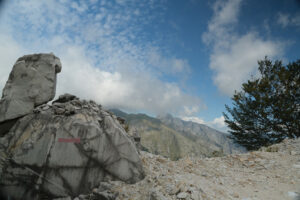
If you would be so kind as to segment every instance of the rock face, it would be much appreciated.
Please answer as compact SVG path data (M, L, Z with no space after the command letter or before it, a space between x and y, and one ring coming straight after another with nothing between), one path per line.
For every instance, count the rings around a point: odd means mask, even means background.
M93 101L80 101L77 97L67 98L71 95L64 95L50 106L46 104L36 108L33 113L27 115L18 121L10 131L1 140L2 147L0 149L5 149L4 153L11 159L2 170L2 174L0 180L0 185L5 185L0 188L4 194L8 194L16 198L34 198L37 194L49 197L55 197L74 196L90 192L94 188L98 186L101 181L110 180L121 180L128 183L134 183L144 178L142 164L134 144L118 121L117 117L105 111Z
M23 116L29 113L37 106L46 103L54 98L55 94L56 84L56 74L61 71L61 63L59 58L52 54L35 54L24 56L18 59L14 65L7 82L3 90L2 98L0 101L0 130L1 128L1 124L8 120L12 120Z
M56 74L61 71L60 59L52 54L35 54L21 57L16 62L5 86L0 104L0 198L11 199L36 199L69 198L88 193L95 190L90 198L115 199L116 194L111 193L108 188L99 187L109 180L117 180L129 183L136 183L144 178L144 173L141 161L134 143L118 120L116 116L103 110L101 106L92 101L79 100L76 96L69 94L62 95L50 105L46 104L54 98L56 86Z

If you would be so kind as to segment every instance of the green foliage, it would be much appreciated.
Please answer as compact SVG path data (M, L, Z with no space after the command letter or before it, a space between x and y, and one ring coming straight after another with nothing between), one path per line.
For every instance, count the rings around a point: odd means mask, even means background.
M242 92L235 92L232 98L233 104L232 108L226 105L225 106L228 113L223 113L225 118L225 122L230 129L231 137L238 143L244 146L249 150L255 150L263 146L267 146L281 141L285 138L295 138L300 136L300 60L289 64L287 66L283 66L281 61L276 61L273 63L267 57L263 60L258 62L259 66L260 78L249 80L242 85ZM231 116L229 117L228 112Z

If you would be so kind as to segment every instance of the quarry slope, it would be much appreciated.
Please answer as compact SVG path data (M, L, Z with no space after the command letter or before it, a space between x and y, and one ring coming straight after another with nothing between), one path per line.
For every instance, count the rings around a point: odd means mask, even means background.
M188 157L177 161L171 161L159 155L155 155L145 152L141 152L141 156L146 173L146 179L133 185L127 185L119 181L110 183L114 192L119 194L117 199L147 200L180 199L206 200L221 199L266 200L266 199L279 200L296 200L300 199L300 139L294 140L285 140L281 143L258 151L243 154L229 155L224 157L206 158L201 159Z

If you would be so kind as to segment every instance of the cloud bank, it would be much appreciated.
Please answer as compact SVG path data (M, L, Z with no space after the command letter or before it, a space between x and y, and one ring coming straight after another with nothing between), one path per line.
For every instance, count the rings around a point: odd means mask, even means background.
M107 1L88 0L84 1L59 0L43 1L30 0L26 1L17 0L8 3L0 21L1 28L0 43L0 51L2 59L0 70L0 87L3 88L13 64L17 58L25 54L40 52L52 52L60 58L63 66L62 72L58 76L57 94L62 94L66 92L72 93L82 98L95 100L106 107L115 107L130 111L146 111L153 114L170 113L177 114L192 110L194 114L199 111L200 99L186 94L177 83L160 80L163 75L172 76L179 79L189 73L190 67L185 59L170 56L163 53L162 49L158 47L159 41L151 39L149 33L143 28L159 22L165 8L162 1L123 1L119 0L114 3Z
M238 17L243 4L243 0L229 0L225 1L217 0L213 6L214 15L208 24L208 30L202 36L203 41L211 50L209 67L214 71L213 80L215 84L223 94L230 96L234 93L235 90L240 90L242 83L249 79L251 75L255 76L258 68L257 61L263 59L266 55L271 58L273 58L281 55L283 51L284 45L279 42L263 39L256 31L250 31L244 34L240 34L236 29L236 25L239 23Z

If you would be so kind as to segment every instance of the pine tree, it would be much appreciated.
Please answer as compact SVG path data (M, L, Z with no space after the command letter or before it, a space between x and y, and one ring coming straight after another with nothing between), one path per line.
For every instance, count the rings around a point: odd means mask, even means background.
M300 60L297 61L284 66L281 61L276 61L273 64L267 57L263 60L258 62L259 66L260 78L253 78L242 85L242 92L235 92L232 98L233 106L231 109L227 104L225 106L228 113L223 113L225 118L225 122L230 129L231 137L238 143L244 146L249 150L254 150L264 146L270 145L281 141L286 138L295 138L300 136ZM231 116L229 117L228 112Z

